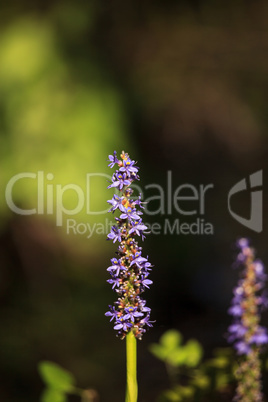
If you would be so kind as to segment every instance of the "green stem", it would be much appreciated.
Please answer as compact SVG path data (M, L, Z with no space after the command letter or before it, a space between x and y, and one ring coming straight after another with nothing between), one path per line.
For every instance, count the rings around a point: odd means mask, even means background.
M136 339L132 331L126 335L126 397L125 402L137 402L138 389L137 382L137 354Z

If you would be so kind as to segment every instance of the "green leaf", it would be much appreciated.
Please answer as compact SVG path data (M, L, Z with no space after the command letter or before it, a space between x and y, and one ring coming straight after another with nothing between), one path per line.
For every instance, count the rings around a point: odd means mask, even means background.
M194 394L194 392L195 392L193 387L189 386L179 386L178 389L179 389L181 394L182 394L184 398L192 398Z
M216 388L217 390L221 390L225 389L227 385L231 382L232 378L229 374L225 373L218 373L216 377Z
M69 392L73 390L75 383L75 379L71 373L63 369L58 365L52 362L46 361L42 361L44 362L39 363L38 369L41 377L46 384L48 388L52 388L55 391Z
M203 354L203 350L199 342L195 340L189 340L185 346L181 346L182 340L182 335L176 330L169 330L164 333L160 339L159 345L155 343L150 345L149 350L159 359L166 362L172 366L177 367L183 365L191 367L195 367L199 362Z
M67 402L67 398L66 398L65 394L60 391L54 389L48 388L46 388L41 397L41 402Z
M158 344L154 343L149 346L149 348L150 352L156 357L161 360L165 361L167 357L168 354L166 349L162 346Z
M195 376L191 382L192 385L201 389L206 389L210 386L211 382L211 380L209 376L203 373L199 370L196 370L195 372Z
M183 400L182 396L178 394L179 393L175 391L171 389L172 390L168 390L163 393L163 398L160 399L161 402L163 401L174 402L182 402Z
M177 349L170 353L169 354L166 359L169 364L176 367L183 365L185 365L187 361L188 355L186 348L179 348L181 349Z
M211 359L207 362L208 365L215 368L223 368L227 367L229 363L229 359L227 357L221 356L223 357L219 357Z
M166 397L171 401L177 402L181 401L192 400L195 391L193 387L189 386L184 386L178 385L171 389L169 390L164 393L165 397Z
M185 364L190 367L194 367L198 365L203 355L203 351L202 347L199 342L193 339L190 339L185 346L185 348L187 352L187 358Z
M175 330L168 330L161 336L160 341L161 345L162 345L168 350L173 350L179 347L182 341L182 336L179 331Z
M182 336L178 331L174 330L168 330L161 336L159 344L154 343L150 345L149 349L159 360L168 361L172 365L176 366L181 364L181 355L180 353L181 349L180 345L182 341Z

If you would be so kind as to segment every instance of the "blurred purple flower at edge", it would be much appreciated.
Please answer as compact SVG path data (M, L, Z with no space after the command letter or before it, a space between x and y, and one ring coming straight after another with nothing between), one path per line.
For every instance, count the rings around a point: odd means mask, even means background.
M239 268L243 268L237 285L233 292L234 294L228 313L233 316L233 322L228 329L228 341L233 344L236 351L240 357L239 366L235 374L238 381L236 392L235 400L240 401L250 401L255 402L262 401L260 361L259 356L262 346L268 343L268 336L266 328L260 325L260 313L262 309L267 308L268 301L263 291L267 277L263 263L259 260L255 259L255 250L249 244L249 240L242 238L237 241L237 246L239 250L235 263L235 267Z

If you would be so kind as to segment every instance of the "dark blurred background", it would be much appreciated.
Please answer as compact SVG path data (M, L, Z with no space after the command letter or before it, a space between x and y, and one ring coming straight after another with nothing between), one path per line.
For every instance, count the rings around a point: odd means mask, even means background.
M268 80L268 4L264 1L229 0L214 2L210 0L174 1L27 1L12 0L1 6L0 25L0 267L0 401L38 402L43 385L37 371L38 361L51 360L72 371L81 387L89 387L97 389L102 401L117 402L125 398L125 344L119 340L104 313L116 297L107 283L107 269L117 247L107 241L101 227L111 217L106 214L88 214L85 208L73 216L63 215L63 226L56 226L57 187L72 183L80 187L90 200L90 212L106 209L106 200L112 198L112 190L107 190L106 174L111 174L106 161L108 154L125 150L140 165L141 188L154 183L162 186L167 197L167 172L172 171L173 193L180 184L190 183L198 189L201 184L214 186L206 194L204 215L184 216L174 209L168 216L166 200L163 212L145 216L145 222L162 224L161 233L149 235L143 245L144 252L155 266L151 277L155 284L144 294L156 323L139 344L138 369L140 402L152 402L168 384L165 367L149 353L148 346L171 327L181 331L186 340L193 337L201 342L209 358L214 348L227 345L224 335L231 319L226 313L238 274L231 268L235 255L234 243L239 236L249 237L258 251L258 255L268 266L268 253L266 245L267 220ZM234 184L258 170L263 170L264 180L263 230L258 233L241 225L228 212L227 195ZM5 199L5 189L11 178L18 173L44 171L44 213L25 215L12 213ZM37 208L37 179L26 178L14 184L13 198L17 206L26 209ZM193 223L198 217L213 225L213 234L193 234L163 233L164 220ZM233 197L232 208L239 215L250 218L250 192L245 191ZM68 218L100 228L92 237L67 232ZM67 210L77 206L77 195L70 190L64 194L63 203ZM53 213L46 212L46 197L53 188ZM181 207L190 211L198 205L193 201L184 202ZM144 191L145 198L160 194L152 187ZM158 210L158 200L152 200L147 210ZM92 173L96 175L86 187L86 176Z

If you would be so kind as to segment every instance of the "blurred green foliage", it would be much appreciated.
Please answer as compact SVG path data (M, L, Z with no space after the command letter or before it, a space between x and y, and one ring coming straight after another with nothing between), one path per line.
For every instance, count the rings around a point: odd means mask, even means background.
M171 388L163 392L158 399L159 402L175 402L186 401L215 400L219 397L218 393L224 394L228 394L234 381L233 371L235 367L234 357L232 348L224 348L216 349L213 353L213 358L202 361L203 349L200 343L194 339L188 340L187 344L182 344L183 339L181 333L176 330L167 330L161 337L158 344L151 344L149 349L153 355L165 363L171 384Z
M98 397L96 391L92 390L83 390L76 387L76 381L73 375L68 371L64 369L57 364L49 361L41 361L38 367L39 373L42 379L46 385L46 387L42 394L40 401L43 402L67 402L68 398L68 395L79 395L82 402L95 402Z
M60 366L54 363L46 361L44 361L39 364L39 372L42 378L46 384L48 388L51 388L60 392L67 393L73 391L75 384L75 380L72 374L67 371L62 369Z
M131 152L128 131L128 122L122 92L94 49L92 37L96 17L92 3L82 4L67 2L53 2L42 12L37 8L20 11L21 3L2 9L0 33L0 206L1 316L2 328L0 341L2 385L0 389L0 400L36 401L40 386L34 367L40 359L55 359L72 361L71 367L77 365L76 374L82 384L90 377L95 384L108 374L109 364L103 364L105 352L100 352L108 336L101 328L107 325L104 313L108 302L105 272L104 234L90 237L66 233L66 215L63 221L63 228L56 227L56 209L58 205L55 187L73 184L80 187L85 196L85 204L80 212L70 217L79 222L90 224L103 224L108 214L92 215L87 213L87 201L91 211L101 211L107 209L107 199L112 198L112 190L107 191L107 177L98 174L112 175L106 161L109 153L124 149ZM44 215L20 216L11 212L5 199L5 189L10 179L15 175L26 172L37 174L38 170L44 173L43 193ZM13 201L19 208L28 209L37 208L38 198L38 179L24 178L15 183L13 189ZM71 190L64 192L63 205L68 210L77 206L77 194ZM63 394L51 385L46 392L46 399L63 400ZM53 213L47 213L48 184L52 187ZM93 344L93 324L101 334ZM88 173L95 174L88 187L86 179ZM83 396L85 401L89 391L84 391Z
M188 341L185 345L182 345L182 335L178 331L174 330L169 330L162 335L160 339L159 344L151 344L150 351L158 358L163 361L167 364L174 367L178 367L184 365L188 367L196 367L200 361L202 357L203 352L202 347L196 340L192 339Z
M105 214L95 215L87 213L87 204L91 212L107 210L107 177L95 176L88 185L86 173L98 173L111 175L105 161L109 153L116 149L120 152L124 148L128 148L129 142L126 135L127 127L123 106L123 99L113 83L99 67L89 47L89 54L85 55L83 65L75 69L66 56L58 38L54 19L57 8L54 14L42 19L36 15L28 15L12 21L2 29L0 41L0 84L1 88L0 101L0 157L1 161L0 180L4 188L13 175L25 172L36 173L40 171L44 172L43 194L45 210L43 217L55 223L55 212L59 201L56 194L56 186L75 184L81 188L85 197L84 205L81 211L75 215L76 222L101 223L105 222ZM16 205L28 209L37 207L38 185L37 179L25 178L16 182L13 189L13 198ZM77 193L72 190L65 190L63 198L64 209L74 209L77 205ZM64 25L69 21L79 25L79 18L72 19L70 7L64 7L60 22ZM10 213L2 190L0 198L1 225ZM46 213L48 192L47 188L48 184L53 186L53 213ZM85 19L87 14L75 8L77 13ZM64 219L62 231L66 234L66 219ZM48 179L49 172L53 175Z

